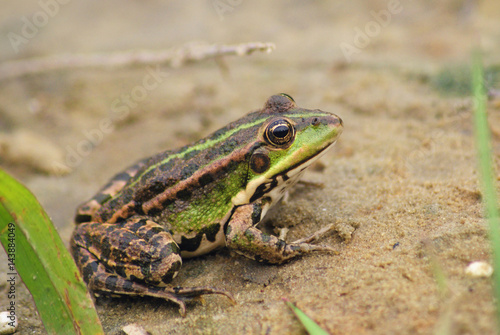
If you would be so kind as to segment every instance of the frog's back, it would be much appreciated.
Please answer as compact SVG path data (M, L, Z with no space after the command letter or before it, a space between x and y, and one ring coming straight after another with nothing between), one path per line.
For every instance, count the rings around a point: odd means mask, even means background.
M210 137L175 151L166 151L142 160L115 176L91 199L79 207L75 220L76 224L89 221L113 223L137 214L152 217L162 216L168 204L174 202L174 212L188 204L193 204L204 195L213 195L219 190L224 190L225 199L218 199L226 210L232 196L239 191L246 175L246 168L239 165L247 159L246 150L234 150L245 143L234 139L230 139L218 145L211 145L204 148L206 142L211 140ZM213 200L202 204L213 207ZM234 188L234 192L227 193L228 188ZM241 170L237 174L234 170ZM216 137L217 132L211 135Z
M99 222L105 222L109 220L112 210L116 210L128 203L133 199L137 197L137 191L144 188L140 187L145 184L152 185L153 181L149 180L149 183L143 181L147 179L159 178L158 175L165 172L156 170L149 167L154 166L176 152L166 151L155 155L142 159L116 175L90 199L78 207L75 219L76 224L90 221ZM179 162L173 159L169 167L162 168L175 168L174 164ZM147 197L147 194L142 194L141 197ZM155 187L149 187L150 190Z
M89 200L81 204L77 209L75 219L75 223L79 224L85 222L95 221L95 214L102 206L119 193L131 183L140 171L146 166L147 159L143 159L125 170L117 174Z

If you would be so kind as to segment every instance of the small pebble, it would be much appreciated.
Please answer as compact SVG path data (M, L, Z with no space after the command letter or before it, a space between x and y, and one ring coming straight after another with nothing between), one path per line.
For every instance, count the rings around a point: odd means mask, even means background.
M491 265L486 262L482 261L476 261L471 263L470 263L465 270L466 274L475 277L489 277L493 274L493 269Z
M14 318L14 320L11 319L10 312L1 312L0 315L0 335L13 334L17 329L17 318ZM14 325L14 327L11 326Z
M133 323L125 326L122 329L122 333L128 335L151 335L151 333L147 332L143 327L137 324Z

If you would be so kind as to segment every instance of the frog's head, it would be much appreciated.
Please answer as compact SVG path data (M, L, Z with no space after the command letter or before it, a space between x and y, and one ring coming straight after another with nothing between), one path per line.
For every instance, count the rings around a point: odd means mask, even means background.
M251 151L248 156L248 172L246 188L233 198L233 204L237 205L255 201L260 198L269 197L272 203L276 202L283 195L287 188L296 182L304 170L323 154L333 145L341 133L343 128L342 120L336 115L318 110L311 110L298 108L293 99L287 94L278 94L270 97L265 104L263 110L250 114L252 118L260 120L264 119L257 131Z

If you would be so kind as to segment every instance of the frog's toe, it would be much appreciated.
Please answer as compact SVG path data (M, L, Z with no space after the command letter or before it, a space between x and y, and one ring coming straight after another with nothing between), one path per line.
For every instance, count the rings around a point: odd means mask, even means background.
M295 241L291 243L293 244L308 243L314 242L318 240L326 235L331 232L335 230L335 224L331 224L317 231L310 236Z
M179 299L183 301L189 300L200 297L207 294L217 294L226 296L233 304L237 304L232 294L227 291L222 289L218 289L211 287L193 287L189 288L175 287L172 289L175 296Z
M233 297L230 293L226 291L221 289L217 289L210 287L194 287L190 288L174 287L149 287L143 295L152 296L152 297L161 298L176 303L179 307L179 311L183 318L186 314L186 310L185 301L196 299L206 294L218 294L225 295L231 302L235 304L235 301Z
M185 317L186 315L186 307L185 302L181 299L173 295L169 292L163 292L166 294L159 294L155 295L156 297L165 299L166 300L170 301L178 305L179 307L179 312L182 317Z
M292 243L287 245L287 249L288 248L292 251L298 251L303 254L306 253L319 251L320 252L330 252L336 254L340 253L339 252L333 248L329 246L311 244L307 243Z
M339 251L329 246L318 245L314 245L315 249L314 247L313 251L328 252L336 254L336 255L339 254Z

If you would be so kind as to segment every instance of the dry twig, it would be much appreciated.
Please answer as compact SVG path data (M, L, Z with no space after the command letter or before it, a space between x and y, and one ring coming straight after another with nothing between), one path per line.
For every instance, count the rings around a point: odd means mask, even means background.
M59 70L87 68L106 68L129 67L159 64L172 67L179 67L186 63L199 61L207 59L215 58L226 55L234 55L241 56L250 54L255 51L260 51L271 52L275 47L273 43L267 43L256 42L234 45L212 45L197 43L191 43L184 46L167 50L157 51L146 50L142 51L132 51L103 54L66 54L50 56L42 58L20 60L7 62L0 64L0 81L30 75Z

